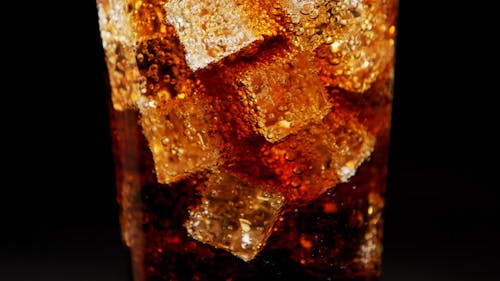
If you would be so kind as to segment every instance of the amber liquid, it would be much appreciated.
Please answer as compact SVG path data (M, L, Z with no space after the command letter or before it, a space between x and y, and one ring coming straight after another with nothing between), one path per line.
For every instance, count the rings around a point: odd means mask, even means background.
M126 243L130 250L134 279L139 281L176 280L378 280L381 268L383 213L386 172L387 138L381 136L370 160L363 165L349 183L342 184L328 191L306 206L289 208L280 218L264 249L251 262L245 262L229 253L201 243L189 237L183 224L188 217L188 208L198 202L196 183L203 180L203 173L171 186L158 184L155 178L150 152L137 124L136 112L116 112L112 115L117 150L118 200L121 205L121 221Z
M315 200L304 206L291 206L284 210L264 248L252 261L245 262L228 252L196 241L187 234L184 223L188 218L188 210L199 203L200 197L196 188L206 177L200 173L172 185L159 184L156 179L151 153L138 122L138 113L133 111L111 111L114 137L114 150L118 188L118 198L121 208L121 222L125 243L130 251L134 281L183 280L378 280L381 270L384 195L386 186L389 112L388 108L389 100L384 101L354 102L351 106L357 105L364 111L384 112L378 117L384 128L378 129L377 144L370 158L358 170L348 183L340 184L328 190Z
M317 10L341 18L327 21L316 15L293 20L293 9L283 4L288 13L273 11L264 21L282 27L270 32L264 31L261 40L244 46L215 47L200 56L217 58L205 65L185 59L199 52L177 33L185 32L165 22L164 1L149 0L123 6L122 12L130 13L129 22L120 22L120 17L109 17L109 22L101 21L101 28L114 36L123 35L123 24L129 24L131 38L137 39L135 45L104 37L111 87L109 106L123 242L130 255L133 281L188 280L240 281L248 280L379 280L381 268L384 198L386 186L388 148L392 98L394 29L397 1L389 0L366 1L364 8L347 10L347 17L340 3L352 1L327 1ZM234 235L231 224L211 229L205 237L196 229L189 233L186 223L190 221L195 225L208 221L197 220L193 214L203 215L199 208L207 199L206 187L213 189L214 174L221 171L249 189L255 187L280 196L278 212L269 211L258 218L242 212L244 223L262 223L257 231L266 235L256 250L243 253L243 257L222 243L223 237ZM220 204L207 212L231 213L237 209ZM98 0L101 4L101 18L114 7L105 0ZM334 37L343 32L354 32L351 37ZM310 16L312 5L300 10ZM327 30L299 29L310 26ZM200 10L200 17L208 14L209 10ZM243 193L234 186L235 197ZM353 18L352 30L345 25ZM257 1L265 6L274 1ZM262 32L262 28L253 28L252 33ZM366 22L356 20L365 14Z

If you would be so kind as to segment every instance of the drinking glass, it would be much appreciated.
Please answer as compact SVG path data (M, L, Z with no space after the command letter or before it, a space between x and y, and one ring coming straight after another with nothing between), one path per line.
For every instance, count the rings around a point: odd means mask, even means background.
M100 31L109 77L109 110L122 240L130 256L132 281L187 280L380 280L384 210L393 89L398 0L96 0Z

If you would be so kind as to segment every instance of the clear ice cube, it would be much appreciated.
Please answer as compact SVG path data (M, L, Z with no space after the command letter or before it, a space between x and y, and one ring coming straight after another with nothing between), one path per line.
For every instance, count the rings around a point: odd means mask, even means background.
M295 133L311 122L316 122L320 120L330 111L331 105L328 99L328 94L318 74L319 70L314 61L314 54L308 51L292 53L278 46L260 54L260 58L253 60L242 60L234 64L210 69L201 75L201 79L207 86L207 91L212 95L216 95L224 99L231 99L239 105L228 105L226 110L232 113L233 118L245 120L251 130L262 136L268 141L274 143L282 140L291 134Z
M266 11L259 6L259 1L216 0L170 0L164 6L166 13L166 22L174 27L180 40L184 46L186 53L186 61L193 71L207 66L243 49L251 44L262 42L265 36L271 36L277 32L278 25L267 16Z
M141 115L140 123L153 156L157 178L160 183L168 184L184 178L194 173L208 169L217 165L219 158L220 137L211 123L210 117L212 113L209 101L196 95L192 95L188 97L179 96L167 102L142 96L138 102Z
M248 114L253 118L256 125L256 130L270 142L277 142L298 131L310 122L321 120L329 111L331 106L328 100L327 92L318 75L318 69L314 63L312 52L301 52L291 58L285 57L278 57L267 63L250 67L237 79L240 86L240 93L244 103L247 107Z
M284 194L288 200L297 204L303 204L315 199L330 188L340 183L347 182L356 172L359 166L369 158L374 147L375 137L361 124L352 116L338 112L334 108L320 123L312 124L295 134L290 136L283 141L275 144L264 144L260 151L259 160L279 177L279 182L276 186L276 190Z
M361 93L369 89L380 74L393 59L393 55L395 32L394 19L387 16L395 13L390 10L396 9L395 1L379 0L373 1L357 1L359 7L358 12L354 13L355 17L347 20L340 30L342 33L335 34L331 34L324 43L317 49L317 56L320 62L322 75L327 86L337 86L349 91Z
M285 15L285 27L293 34L292 39L293 44L303 49L312 51L325 41L328 35L323 32L327 30L333 29L335 25L330 24L331 18L331 12L332 6L335 6L338 1L314 0L278 0L276 6L279 10L273 14Z
M355 92L365 92L376 79L378 75L391 60L393 52L395 32L394 19L387 15L395 14L391 10L396 8L396 1L388 0L340 0L336 1L316 0L278 0L278 11L272 14L284 14L286 19L285 27L289 31L291 42L300 49L312 51L316 50L323 61L322 75L327 82L327 86L338 86L344 89Z
M261 187L249 184L228 173L221 171L210 175L205 185L201 189L202 198L201 204L190 211L190 216L185 225L188 232L194 239L217 248L221 248L246 261L252 260L262 249L271 233L274 223L278 218L284 203L284 197L278 193L271 193L266 191Z

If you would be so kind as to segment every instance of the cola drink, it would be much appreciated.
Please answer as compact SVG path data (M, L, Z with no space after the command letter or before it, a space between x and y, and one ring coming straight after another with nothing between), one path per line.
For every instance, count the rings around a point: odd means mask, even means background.
M133 281L187 280L379 280L381 273L384 198L386 182L393 87L397 8L397 0L259 0L255 1L155 0L136 1L116 0L97 0L101 36L109 74L109 108L122 238L130 256Z

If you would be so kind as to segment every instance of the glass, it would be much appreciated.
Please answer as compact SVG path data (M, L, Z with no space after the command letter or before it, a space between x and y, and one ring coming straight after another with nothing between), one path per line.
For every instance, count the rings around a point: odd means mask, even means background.
M397 0L142 0L97 0L101 36L109 74L109 105L122 238L130 254L133 281L186 280L379 280L381 272L384 196L386 188L387 164L394 72Z

